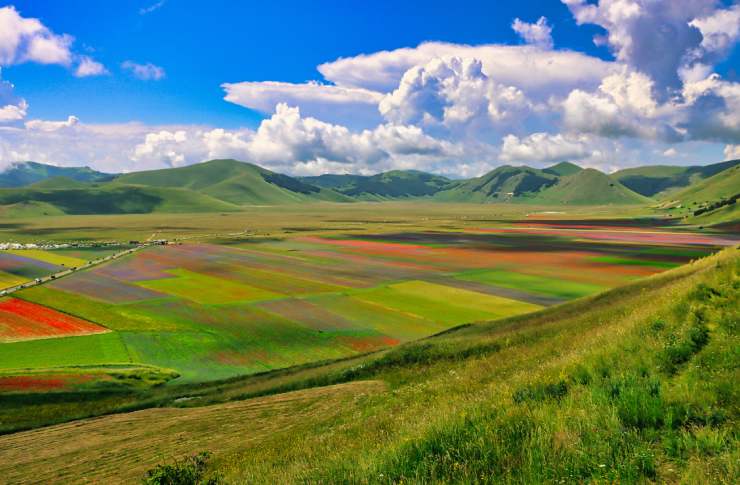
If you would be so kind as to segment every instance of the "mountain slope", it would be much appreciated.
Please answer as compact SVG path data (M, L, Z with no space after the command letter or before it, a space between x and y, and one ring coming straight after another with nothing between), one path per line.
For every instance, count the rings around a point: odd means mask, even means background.
M436 200L451 202L482 202L509 201L524 197L530 197L534 194L556 184L558 180L557 176L540 170L528 167L514 167L505 165L497 168L490 172L480 177L459 182L455 184L449 189L440 192L435 195Z
M556 184L537 195L534 199L537 203L576 205L592 205L613 204L618 205L651 203L651 200L632 191L607 175L595 169L584 169L572 175L560 178Z
M11 165L0 174L0 187L4 187L8 188L25 186L55 177L66 177L73 180L85 182L110 180L114 175L98 172L87 167L60 167L28 161L26 162L18 162Z
M565 176L572 175L584 169L579 166L570 162L561 162L557 164L543 169L544 172L559 176Z
M206 162L179 168L157 170L121 175L115 179L113 183L159 187L176 187L189 189L229 203L238 205L253 204L270 204L293 203L310 200L345 201L351 200L335 191L307 184L289 176L278 174L254 165L234 160L213 160Z
M168 212L217 212L238 210L237 206L188 189L137 186L120 184L104 183L72 188L57 188L33 187L9 189L0 189L0 205L16 207L6 207L6 214L20 216L52 214L56 213L73 214L114 214ZM15 209L24 209L16 214Z
M325 175L314 177L305 177L300 180L319 186L333 189L348 196L364 200L377 200L403 198L424 197L430 196L450 186L452 181L445 177L414 170L396 170L370 176L348 175Z
M621 170L611 174L614 178L633 191L646 196L659 198L672 198L671 193L692 185L739 164L740 160L731 160L704 166L691 166L687 167L658 165L654 166L646 166Z

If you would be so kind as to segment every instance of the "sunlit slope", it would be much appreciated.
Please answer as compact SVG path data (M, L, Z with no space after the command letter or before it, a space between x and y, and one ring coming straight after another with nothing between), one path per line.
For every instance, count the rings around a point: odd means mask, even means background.
M316 366L310 366L188 390L190 399L177 401L187 409L152 409L0 437L0 471L15 482L83 477L91 481L107 481L118 473L130 480L159 460L207 449L215 453L212 469L234 483L474 483L606 482L611 483L732 483L737 481L737 364L740 261L737 248L609 292L531 314L487 324L473 325L377 354ZM251 395L279 393L314 386L315 392L302 391L243 401ZM91 460L91 439L109 451ZM358 387L320 387L351 381Z
M671 195L685 189L719 173L740 164L740 160L732 160L703 166L687 166L689 167L661 165L637 167L620 170L612 174L613 178L632 190L640 194L651 197L662 198L671 197Z
M339 193L304 183L297 179L263 169L255 165L233 160L214 160L207 162L179 168L140 172L119 176L114 182L124 184L132 184L156 187L176 187L185 188L231 204L241 205L250 204L270 204L293 203L312 200L345 201L349 199Z

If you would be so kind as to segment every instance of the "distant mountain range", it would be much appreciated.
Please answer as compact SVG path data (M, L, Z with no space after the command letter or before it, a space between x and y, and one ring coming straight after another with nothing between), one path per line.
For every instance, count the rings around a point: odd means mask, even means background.
M33 162L16 163L0 174L0 200L0 214L20 216L75 214L110 214L164 212L220 212L237 211L247 205L273 205L312 202L341 202L421 199L432 201L470 203L490 203L503 202L554 205L653 205L659 202L708 205L733 196L739 187L740 159L711 165L690 167L652 166L623 170L610 175L565 161L544 169L526 167L501 166L480 177L458 180L413 170L387 172L370 176L334 174L297 178L273 172L252 164L233 160L213 160L191 166L118 175L104 174L85 167L56 167Z

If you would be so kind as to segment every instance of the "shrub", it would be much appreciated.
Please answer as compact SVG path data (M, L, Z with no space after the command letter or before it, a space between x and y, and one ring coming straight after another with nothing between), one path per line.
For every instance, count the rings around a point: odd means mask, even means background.
M142 483L146 485L216 485L222 482L218 477L212 477L206 478L206 473L208 462L211 456L210 452L204 451L177 461L173 464L161 464L148 471Z

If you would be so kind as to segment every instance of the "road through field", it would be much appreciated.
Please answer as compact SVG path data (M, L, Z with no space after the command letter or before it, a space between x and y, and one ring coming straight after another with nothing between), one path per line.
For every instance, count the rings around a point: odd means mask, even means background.
M15 484L52 483L138 483L147 470L162 462L167 462L185 455L204 450L220 454L242 448L276 434L284 435L297 426L314 426L323 422L329 423L339 411L370 394L382 392L386 385L379 381L359 381L351 383L299 391L224 404L192 408L156 408L83 420L0 437L0 475L2 482Z

